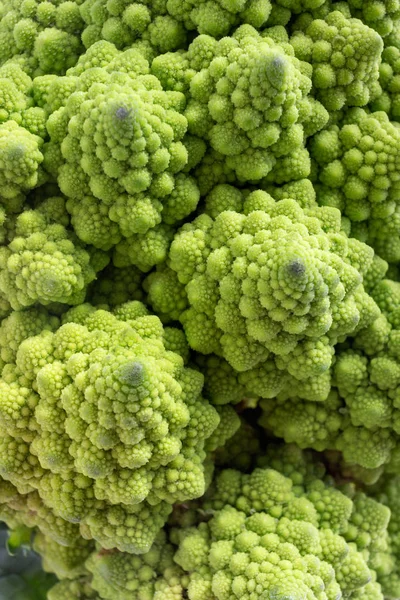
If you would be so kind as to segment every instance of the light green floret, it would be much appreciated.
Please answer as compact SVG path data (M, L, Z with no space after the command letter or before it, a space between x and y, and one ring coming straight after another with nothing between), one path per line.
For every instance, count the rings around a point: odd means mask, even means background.
M122 552L127 552L131 554L139 554L146 553L151 547L155 538L165 524L172 509L171 504L164 502L153 505L144 502L138 505L114 505L92 511L90 515L84 518L84 522L80 524L80 534L86 539L94 539L99 542L100 546L108 551L116 548Z
M154 311L160 318L165 323L179 319L183 311L187 308L188 304L187 296L184 285L180 283L175 272L164 265L162 265L150 274L144 282L144 288L147 293L147 300Z
M115 246L113 256L113 263L117 268L121 268L133 265L137 266L141 271L145 273L151 270L154 265L161 265L166 262L170 245L173 238L174 230L172 227L162 224L150 229L144 234L135 234L134 236L124 239Z
M349 543L355 543L359 549L367 548L373 553L377 550L382 550L388 539L386 531L388 527L391 517L391 510L387 503L381 503L366 493L354 491L355 487L349 494L353 501L353 511L346 530L344 536ZM382 544L382 538L384 538L384 544Z
M145 271L164 260L168 242L161 223L169 226L181 221L195 210L200 196L195 180L187 174L180 173L188 163L188 153L182 141L187 129L187 121L183 114L186 99L181 92L163 91L158 80L149 73L149 63L138 50L133 48L121 54L109 42L97 42L63 80L75 82L73 88L67 86L69 94L65 104L50 114L47 126L51 141L45 146L45 163L57 178L61 189L68 198L67 208L72 217L71 222L81 240L107 251L125 238L129 239L129 246L136 245L136 249L126 255L126 264L135 264ZM65 87L61 77L59 82L53 82L49 89L55 94L58 86Z
M284 439L286 443L296 443L302 448L311 448L321 451L333 447L342 426L343 418L339 410L343 405L335 390L328 391L328 398L323 402L315 402L315 400L307 402L293 395L288 399L284 397L282 401L277 402L269 399L262 400L261 405L264 412L259 421L260 425L272 431L277 436Z
M373 430L377 428L389 428L400 434L400 418L398 394L400 379L400 367L396 355L391 354L390 350L391 336L389 336L389 350L369 359L361 354L350 351L341 353L335 366L335 376L339 390L346 402L352 423L357 426L363 426ZM397 342L398 335L395 335L395 341Z
M379 68L379 82L382 88L382 92L371 104L372 111L381 111L386 112L392 121L399 121L400 119L400 50L395 46L388 46L383 49L382 56L382 61ZM399 5L399 14L400 12L400 3Z
M399 184L400 138L400 129L390 122L388 116L382 112L367 114L363 109L355 109L347 112L346 119L340 127L334 126L316 135L311 145L310 152L316 163L318 181L317 192L328 198L324 204L333 204L329 199L329 193L333 192L338 195L339 202L334 203L352 221L366 221L370 218L383 219L393 214L396 208ZM370 236L373 244L375 236Z
M388 216L381 218L370 218L367 224L367 229L363 231L362 226L365 226L365 222L357 224L352 223L352 235L364 241L373 247L380 257L395 267L396 263L400 262L400 206L396 205L394 212ZM394 279L393 275L391 278Z
M44 567L48 570L56 573L63 581L55 585L49 593L48 597L53 600L70 600L74 598L101 600L178 600L182 599L190 579L173 560L175 548L167 542L165 532L160 532L150 550L141 556L133 556L114 549L106 550L99 548L95 551L88 546L81 543L74 548L63 548L51 542L48 549L42 544L45 540L43 536L39 536L39 541L35 538L35 548L42 557ZM62 573L59 569L59 564L48 556L51 548L65 565L65 556L70 555L74 557L81 553L80 570L76 567Z
M82 41L87 49L98 41L105 40L114 44L120 49L124 49L130 47L138 41L146 41L158 52L168 52L182 47L186 40L186 31L180 22L167 13L167 0L140 0L133 2L126 0L118 1L96 0L84 0L81 5L80 12L85 23L85 27L82 33Z
M19 92L25 94L25 101L28 106L33 102L29 96L33 82L31 78L24 69L24 62L14 58L14 60L8 61L0 67L0 78L3 79L8 80L9 83L13 83ZM5 98L7 98L7 94L12 89L5 87ZM12 95L7 99L11 100ZM4 81L1 84L6 85Z
M2 360L6 363L15 363L16 355L18 348L22 341L32 336L37 335L46 330L54 331L59 325L59 319L48 313L46 309L42 308L31 308L24 311L13 312L6 318L2 320L0 327L0 355Z
M224 156L211 148L204 155L196 166L194 173L201 195L204 196L208 194L217 184L229 183L234 184L236 183L236 176L234 170L233 170L227 166ZM198 140L201 138L197 138L190 136L194 139Z
M149 599L160 600L173 600L182 598L183 587L187 582L187 578L179 567L173 561L174 548L166 540L165 532L161 532L156 539L151 549L142 556L133 556L113 550L106 552L101 550L90 555L85 564L92 577L91 586L103 600L145 600Z
M224 447L227 441L231 439L237 432L240 426L240 418L231 406L218 406L216 409L220 418L219 424L206 443L206 451L213 452Z
M334 369L334 380L345 403L351 426L358 428L350 430L357 434L359 450L351 455L352 447L348 449L344 448L347 460L365 467L374 468L390 461L400 433L400 349L399 320L397 283L384 279L372 292L384 314L372 325L356 336L354 346L357 350L346 350L338 353ZM370 432L371 440L368 439L367 433L360 435L363 428ZM376 448L370 448L373 438L376 442ZM363 457L362 448L365 444L365 451ZM345 446L343 440L339 446ZM347 441L351 434L347 434Z
M246 388L240 382L240 377L227 361L220 357L215 355L204 356L199 354L196 358L197 363L205 378L204 393L211 400L214 405L237 404L241 402L244 398L248 396Z
M288 596L332 600L343 594L367 599L372 580L376 600L384 598L369 563L378 540L383 540L379 549L387 550L386 530L389 518L389 509L362 494L353 494L352 499L319 478L324 475L313 470L313 462L291 447L285 447L283 453L278 450L271 451L269 459L290 476L284 475L272 469L257 469L247 476L233 470L225 470L218 476L205 501L204 507L213 509L211 521L181 530L179 547L174 559L189 575L188 596L190 600L209 598L227 599L236 598L261 599L267 594L282 598Z
M105 547L136 553L146 552L170 512L172 503L200 496L204 491L205 483L203 463L206 457L206 442L221 421L218 412L200 396L204 378L199 372L184 367L183 357L166 348L176 345L183 355L185 350L176 335L164 335L162 324L137 300L113 309L114 313L84 305L71 310L64 318L64 324L53 333L49 331L22 341L16 354L16 364L4 367L0 403L0 416L7 433L0 472L9 480L37 489L44 503L61 517L73 523L80 523L82 537L97 540ZM224 440L235 431L234 425L222 428L216 438ZM26 442L15 442L14 436L21 436ZM35 457L26 462L28 451Z
M0 251L0 290L13 309L18 310L38 302L45 305L54 302L70 304L78 304L84 300L87 285L96 278L96 270L100 270L106 266L109 258L101 252L91 255L76 237L60 223L65 217L68 225L68 216L65 210L63 198L49 198L42 203L42 209L25 211L15 220L15 236L7 246L3 246Z
M187 364L190 356L190 352L188 344L184 332L180 329L173 327L164 327L163 334L163 342L166 350L176 353L183 358L185 364Z
M46 114L42 107L34 106L31 94L33 85L33 81L26 73L17 61L12 61L0 67L0 123L10 120L14 121L32 134L37 135L43 138L46 136Z
M96 248L106 251L111 249L121 241L122 237L118 224L110 220L109 215L109 207L100 200L90 195L88 195L79 200L69 198L66 205L71 217L71 224L76 234L82 242L92 245ZM45 151L45 164L48 157L48 148Z
M113 43L102 40L90 47L85 53L81 54L75 66L68 70L68 76L80 76L87 70L99 67L105 67L114 59L119 55L119 51ZM134 70L135 73L140 72L144 65L143 61L144 55L139 51L142 57L142 61L140 58L132 47L133 52L139 62ZM62 82L64 80L58 80ZM51 80L54 81L53 77Z
M261 425L289 443L296 443L302 448L312 448L319 451L340 449L347 464L366 469L377 469L390 462L398 439L400 419L399 406L399 385L400 369L394 348L398 338L397 331L389 334L386 318L384 322L377 325L381 318L355 338L354 347L359 350L337 350L332 376L333 387L326 400L319 398L313 399L325 401L314 402L301 400L290 391L290 385L277 400L262 400L261 405L263 414L259 421Z
M271 0L202 0L198 1L194 0L169 0L167 3L167 11L178 20L183 22L186 29L191 30L196 30L200 34L207 34L215 38L219 38L228 35L232 28L242 23L246 23L258 28L260 28L266 23L271 12Z
M82 539L72 546L63 546L39 532L35 534L33 545L33 549L41 556L43 569L47 572L55 573L59 579L74 579L86 574L85 561L94 549L93 542Z
M348 425L336 442L336 449L342 452L345 461L349 464L356 464L368 469L373 469L390 462L391 454L396 444L395 437L391 431L386 429L381 429L369 430L363 427L356 427Z
M38 0L5 0L2 5L4 15L0 22L0 64L11 58L22 56L27 69L34 75L40 75L46 73L54 73L61 74L74 65L83 49L80 38L84 24L80 14L79 5L82 1L61 0L54 2L45 2Z
M244 201L243 192L235 187L227 184L219 184L212 189L205 199L205 208L204 212L214 219L223 212L228 210L230 211L243 212L243 205Z
M316 192L310 179L300 179L300 180L288 183L280 187L273 186L266 183L266 185L262 188L271 195L272 195L275 200L282 200L287 198L291 198L297 201L302 208L316 208Z
M380 255L374 254L373 260L368 270L363 276L363 281L364 287L368 293L372 293L376 285L383 279L387 273L389 265Z
M235 171L238 178L244 181L259 180L270 174L271 180L280 183L307 177L309 173L309 157L303 146L304 138L321 129L328 121L328 114L318 102L308 97L312 84L300 63L293 55L293 50L288 43L277 43L270 37L263 37L254 29L247 25L239 28L231 38L224 38L218 43L212 38L202 35L195 39L188 49L189 67L197 71L190 83L190 98L185 112L190 133L208 139L213 149L225 157L227 167ZM203 46L208 47L207 60L200 61Z
M49 590L47 596L48 600L101 600L100 596L92 589L88 577L76 578L78 579L60 581Z
M36 528L49 538L58 544L65 547L72 547L76 544L80 544L80 534L78 525L66 521L58 516L43 503L37 492L29 492L25 490L23 494L19 494L16 488L8 481L3 480L0 475L0 517L7 525L11 530L22 525L32 529Z
M341 11L348 19L352 16L347 2L334 0L276 0L268 22L272 29L284 31L287 37L286 29L288 29L293 32L299 30L303 31L310 23L316 19L324 19L333 11Z
M400 4L399 0L375 0L366 2L362 0L349 0L348 3L352 16L356 17L375 30L384 38L392 33L400 18Z
M40 166L43 160L43 155L41 151L43 143L42 139L20 126L15 121L11 120L0 125L0 197L8 201L16 199L23 193L25 193L41 183L41 177Z
M257 191L249 194L244 204L244 213L224 211L214 219L204 213L178 231L171 246L169 266L177 273L180 283L185 285L190 308L180 316L190 347L203 354L216 354L224 357L235 370L243 373L242 384L254 394L272 398L284 388L286 373L305 384L304 394L316 395L316 384L320 391L330 382L323 378L332 361L333 345L350 333L367 326L379 316L379 310L371 298L365 293L361 284L362 273L367 271L373 259L373 252L369 247L353 239L349 241L340 230L340 215L335 209L327 208L302 209L294 200L287 199L277 202L265 192Z
M189 90L191 80L197 71L190 68L190 62L184 49L176 52L171 52L160 54L153 59L151 66L151 73L156 76L162 85L164 90L178 91L187 94Z
M323 19L315 19L310 22L305 21L305 26L294 33L290 40L295 52L296 57L311 64L312 68L312 81L316 96L323 104L327 110L332 111L340 110L345 106L364 106L380 94L380 88L378 83L380 59L383 48L382 39L378 33L358 19L348 18L340 11L332 11Z
M1 455L0 470L0 475L15 485L19 493L24 494L32 492L36 489L43 474L43 470L36 457L30 458L30 444L21 439L25 438L24 432L16 428L11 432L16 436L21 433L21 438L17 437L15 438L7 434L3 434L0 444ZM3 400L3 412L5 407L4 406L5 402ZM3 423L7 420L2 418ZM31 401L31 409L33 403ZM13 420L10 417L9 421Z
M276 598L293 597L300 594L313 600L317 598L313 591L321 588L328 591L327 598L333 598L335 593L340 593L340 589L334 578L334 573L328 564L318 559L303 557L296 545L296 525L299 535L314 533L313 525L303 528L293 522L294 527L292 531L283 522L281 529L274 520L262 512L246 519L244 514L231 508L225 508L215 515L209 524L205 524L196 530L187 532L187 536L181 543L175 559L190 575L190 582L188 586L188 596L190 600L201 598L259 598L273 594ZM310 555L316 548L307 548Z
M391 326L386 317L383 314L375 320L372 324L361 331L355 336L353 345L354 349L360 349L368 355L372 356L381 352L386 348L391 330Z
M390 324L396 329L400 329L400 282L389 279L384 279L376 285L371 293L382 312L386 317Z

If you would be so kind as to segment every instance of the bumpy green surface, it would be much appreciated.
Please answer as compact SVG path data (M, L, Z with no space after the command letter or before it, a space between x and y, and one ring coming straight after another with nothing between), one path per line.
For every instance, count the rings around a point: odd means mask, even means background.
M333 11L323 20L318 18L296 31L291 39L297 57L313 65L313 83L317 97L329 111L339 110L345 106L363 106L380 95L380 89L378 85L379 70L379 58L383 48L382 38L372 29L358 19L348 18L340 11Z
M83 28L83 22L79 9L80 1L63 0L55 2L42 2L38 0L7 0L2 2L0 28L0 63L17 55L21 56L28 69L34 74L51 73L61 74L75 63L83 49L80 39L80 34Z
M180 315L190 347L204 354L215 353L223 356L237 372L242 373L240 380L250 392L266 397L273 397L285 387L287 374L303 383L304 396L319 394L323 400L329 390L329 376L325 386L317 378L324 377L331 364L334 344L345 335L369 324L380 312L362 288L360 271L367 271L373 256L371 249L355 240L348 240L340 231L339 213L333 209L301 209L294 200L287 199L276 202L265 192L257 191L249 195L243 204L243 213L226 210L213 219L204 214L182 228L175 237L170 250L170 267L177 273L179 282L185 285L190 308ZM154 294L160 275L150 282L150 302ZM175 310L179 303L169 304Z
M328 119L328 114L320 103L309 97L312 82L293 54L293 49L286 40L275 41L274 36L268 37L268 29L263 37L251 26L241 26L230 39L224 38L217 44L214 38L203 35L195 39L187 51L188 68L182 70L182 80L190 76L189 100L185 113L188 120L189 132L200 137L208 138L213 149L225 157L227 167L232 170L240 181L259 180L268 175L279 184L309 175L309 160L307 152L303 151L303 140L323 127ZM171 64L165 61L166 67L172 68ZM190 69L195 71L195 75L190 75Z
M203 502L178 508L170 522L170 541L163 533L158 536L150 551L139 557L111 550L93 550L89 547L77 546L73 556L76 560L80 556L82 572L78 574L70 552L54 544L42 548L45 565L65 569L65 576L75 580L75 586L89 597L105 599L138 600L150 598L157 600L177 600L186 597L192 600L213 600L262 598L269 593L282 600L288 594L311 599L332 599L344 595L352 598L383 599L381 580L386 594L397 593L398 584L394 575L389 579L384 575L389 573L397 554L387 530L396 532L396 518L391 517L389 508L377 501L385 498L394 507L396 482L390 481L383 490L374 490L377 500L348 486L341 492L324 474L324 468L310 455L303 453L293 446L275 447L271 446L261 460L265 466L245 475L231 469L223 470L215 479ZM49 595L70 591L71 597L76 597L72 583L62 582Z
M67 207L72 216L72 223L80 239L101 249L108 250L124 238L129 239L119 247L116 262L119 267L134 263L144 271L164 260L171 234L169 226L189 215L196 207L199 200L199 192L194 179L181 172L188 162L187 149L181 141L187 129L187 120L182 114L186 99L181 93L164 92L156 78L148 76L149 65L144 55L134 48L120 54L110 42L97 42L74 68L70 69L66 78L51 82L48 95L60 93L65 88L68 92L66 107L51 103L48 124L50 141L45 150L45 164L56 178L62 191L69 199Z
M398 532L400 453L400 270L399 135L400 1L388 0L2 0L0 10L0 516L11 528L10 547L32 541L46 570L60 579L47 596L49 600L396 600L400 595ZM7 600L23 600L27 592L6 580Z
M182 357L164 348L162 325L156 317L149 316L145 307L138 302L132 302L115 309L114 314L84 305L64 315L64 323L54 334L48 331L20 342L14 358L6 354L0 401L0 420L5 429L1 442L0 474L23 493L32 492L21 499L29 507L29 497L44 501L44 508L71 523L81 523L81 532L85 537L98 539L104 547L114 547L117 535L119 548L133 552L145 552L170 509L170 504L199 496L204 492L204 442L214 431L220 420L218 413L200 395L204 379L200 373L184 367ZM27 524L36 517L26 514ZM23 466L30 452L34 457ZM32 313L34 328L37 317Z
M138 39L145 42L149 49L153 48L160 52L166 52L182 47L186 41L186 31L182 24L167 12L167 0L141 0L137 3L126 0L110 2L106 0L84 0L80 11L86 26L82 33L82 41L87 49L99 40L106 40L113 43L120 49L129 47Z
M109 260L105 253L87 251L73 233L67 230L65 226L69 224L69 217L65 209L65 203L62 197L52 197L43 201L36 210L25 211L15 219L13 230L9 235L9 244L0 248L0 291L5 300L16 310L32 305L38 301L45 306L52 302L58 302L73 305L84 301L88 284L96 278L96 272L104 268Z
M399 283L384 279L372 286L371 292L383 314L368 327L359 332L350 343L336 348L335 362L331 370L333 387L326 401L319 403L302 401L294 394L281 395L278 399L261 401L264 412L260 423L290 443L295 442L304 448L311 447L317 450L336 449L341 451L346 462L361 466L365 469L379 469L384 465L390 470L397 471L396 460L400 428L399 396L400 388L399 339Z
M384 218L391 215L396 208L398 191L398 175L400 160L399 149L400 131L396 125L390 122L388 116L382 112L367 113L363 110L350 111L347 124L345 120L342 127L335 126L316 135L311 146L311 154L317 163L318 185L317 189L325 205L335 205L354 222L364 221L370 218Z
M235 0L231 1L223 0L201 0L197 2L194 0L170 0L167 4L167 11L178 20L183 22L187 30L192 30L196 29L200 34L209 34L217 39L228 34L232 27L241 23L246 23L256 27L261 27L266 24L272 8L270 0Z

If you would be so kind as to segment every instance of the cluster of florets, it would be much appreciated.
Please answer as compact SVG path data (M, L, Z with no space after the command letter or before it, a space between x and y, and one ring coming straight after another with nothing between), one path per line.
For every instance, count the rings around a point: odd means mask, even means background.
M85 24L82 34L82 41L86 48L101 40L105 40L114 44L121 49L129 47L138 40L154 52L160 53L178 49L185 45L187 37L187 32L184 26L167 11L167 0L140 0L133 2L126 0L119 1L99 0L83 0L80 11Z
M379 579L386 598L397 598L400 587L400 570L399 566L400 550L400 540L399 536L400 532L400 476L382 476L382 480L373 486L372 493L375 498L389 508L391 512L391 516L388 527L388 552L381 556L382 560L378 560L377 565L380 570Z
M200 397L204 377L200 373L184 367L183 358L168 349L168 336L164 341L162 324L157 317L149 316L144 306L137 301L118 307L113 314L84 305L64 315L64 324L53 333L47 330L34 338L38 316L33 315L33 331L29 327L12 356L5 354L6 359L0 393L0 421L5 430L1 442L0 473L23 493L36 489L47 508L70 523L81 523L82 535L100 540L104 547L115 547L132 552L143 552L149 547L171 503L201 496L205 486L203 463L205 458L204 443L215 430L220 420L217 411ZM123 521L131 522L130 528L118 534L118 521L122 526ZM3 326L6 333L15 320L11 315L10 327Z
M355 240L348 240L340 231L340 215L335 209L325 208L303 209L293 200L287 199L276 202L267 192L258 191L250 194L243 203L243 213L225 210L214 219L204 214L179 230L171 246L169 265L186 289L189 306L180 316L190 347L203 354L215 353L224 357L236 371L241 372L249 390L264 397L274 397L284 385L285 372L300 380L323 377L330 367L334 343L375 319L379 310L363 289L361 273L367 270L372 260L371 248ZM158 279L164 275L160 273L149 280L151 300Z
M1 84L0 97L0 122L3 123L11 119L32 134L37 135L43 138L46 136L46 120L47 116L42 107L36 106L31 95L33 85L33 81L29 75L25 72L22 65L16 61L4 64L0 68L0 80Z
M183 23L186 29L190 31L196 30L201 34L207 34L217 38L228 35L234 26L244 23L260 28L266 24L271 13L272 8L270 0L195 0L169 0L167 3L167 9L170 14Z
M380 88L378 83L379 73L379 60L383 47L382 37L358 19L348 18L340 11L333 11L324 19L311 20L310 24L306 21L304 29L299 27L290 40L298 58L312 64L312 78L317 97L329 111L339 110L345 106L364 106L380 94Z
M248 475L229 469L221 472L200 506L177 508L170 521L169 542L164 533L158 536L149 552L139 557L112 550L94 550L90 543L82 542L73 548L63 547L39 534L34 546L43 556L45 568L63 579L50 593L50 598L79 597L75 590L87 591L87 596L113 600L116 596L136 600L148 597L157 600L178 600L184 596L192 600L200 598L261 598L267 593L280 597L301 592L306 598L334 598L343 595L383 600L383 591L389 593L396 589L395 576L385 577L393 563L397 552L388 543L387 529L391 511L380 502L350 488L341 492L324 479L324 469L310 457L298 451L295 447L288 446L284 449L271 447L262 460L270 466L256 469ZM389 504L394 507L396 483L373 493L380 497L390 495ZM384 580L384 591L379 585L375 568Z
M63 197L54 197L45 199L35 210L27 210L16 217L9 238L9 244L0 248L0 293L13 309L17 310L39 302L43 305L58 302L73 305L83 302L85 298L87 285L96 278L96 272L104 268L109 260L108 256L100 251L94 253L86 250L76 236L65 227L70 222L65 209L65 203Z
M379 33L384 39L394 33L395 28L400 18L400 2L397 0L376 0L370 3L359 0L349 0L349 6L352 16L356 17Z
M35 535L34 548L42 557L44 570L57 575L61 581L49 591L48 599L55 600L79 598L86 592L88 598L96 598L104 600L113 600L117 597L138 600L145 598L157 600L180 600L189 578L173 560L175 549L168 541L164 532L160 532L150 550L141 556L126 554L115 549L109 550L95 549L93 543L83 540L74 546L62 546L41 533Z
M268 600L384 600L400 599L400 507L400 124L400 0L50 0L5 0L0 3L0 479L0 516L14 532L13 540L32 540L45 568L61 580L48 594L49 600ZM284 439L280 448L270 440Z
M322 128L328 120L328 114L323 107L309 96L311 81L301 64L294 56L293 50L287 40L275 40L272 32L270 37L267 29L263 36L250 26L241 26L231 38L224 38L218 43L212 37L200 36L189 46L187 55L189 68L197 72L190 78L189 99L185 114L188 120L189 132L209 140L212 148L225 157L227 167L234 171L240 181L257 181L270 174L279 183L307 176L309 169L308 155L303 146L304 139ZM204 57L200 61L200 52Z
M398 122L400 118L400 50L395 46L386 46L382 53L382 60L379 72L380 73L379 80L382 89L382 93L374 101L371 106L374 111L383 111L389 116L390 120Z
M80 12L80 1L60 0L52 2L43 2L39 0L4 0L1 7L0 34L0 62L2 63L16 55L20 56L23 64L32 74L54 73L61 74L75 64L83 49L80 37L84 24Z
M385 266L385 274L389 267L388 275L397 281L396 266L400 259L400 206L396 205L395 210L389 215L381 217L371 217L366 221L351 223L351 234L355 237L371 246L377 254L375 255Z
M5 198L5 202L19 200L22 194L37 186L39 181L38 173L40 164L43 162L43 155L41 149L43 141L40 137L33 134L23 127L19 126L13 119L0 125L0 176L1 196Z
M400 177L399 173L400 159L400 129L390 121L386 113L378 112L368 114L360 108L349 112L348 121L343 123L341 127L333 126L315 135L311 145L311 154L316 163L316 177L317 192L325 205L337 206L352 222L366 221L370 218L384 218L391 215L396 208Z
M181 172L187 164L188 154L182 140L187 128L186 118L181 114L185 105L184 95L177 92L164 92L156 78L148 75L149 67L147 60L135 49L119 54L111 44L98 42L85 56L63 81L61 78L50 85L49 94L57 95L57 88L69 91L66 104L52 111L48 121L50 141L45 150L45 162L56 177L62 191L69 199L67 207L77 234L86 243L108 250L123 238L129 238L129 243L135 246L125 257L125 264L133 263L145 270L164 259L171 236L168 226L180 221L196 208L200 195L194 179ZM101 54L110 52L109 57L100 68L99 61ZM153 250L145 246L157 245Z
M25 201L25 194L44 183L47 177L42 166L44 158L43 153L43 142L46 136L46 112L42 107L35 105L31 95L33 81L16 62L0 66L0 201L7 213L20 212Z
M366 469L382 472L383 467L396 470L396 460L400 431L400 404L399 400L400 384L399 320L400 310L399 283L382 279L371 291L383 314L368 327L359 332L350 343L337 347L335 361L332 371L332 382L334 386L325 403L303 402L289 393L273 401L268 400L261 402L264 412L260 423L290 443L294 442L305 448L310 447L320 450L339 449L348 463L359 465Z

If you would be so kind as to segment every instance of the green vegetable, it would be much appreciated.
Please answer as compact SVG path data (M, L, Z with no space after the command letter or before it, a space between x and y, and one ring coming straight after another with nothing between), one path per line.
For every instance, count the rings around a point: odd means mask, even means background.
M0 17L0 518L9 529L0 540L0 599L109 600L399 600L400 377L400 0L1 0Z

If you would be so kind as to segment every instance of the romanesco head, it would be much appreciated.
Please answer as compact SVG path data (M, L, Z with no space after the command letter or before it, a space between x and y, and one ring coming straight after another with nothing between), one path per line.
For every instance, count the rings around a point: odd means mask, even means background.
M367 593L370 580L375 576L368 562L370 556L362 553L365 547L370 547L377 536L386 536L389 512L385 506L360 494L352 499L315 476L303 481L303 488L292 488L292 479L298 480L296 471L291 473L291 479L271 469L259 469L246 476L231 470L222 471L206 499L205 506L214 508L211 520L181 531L179 547L174 560L189 574L188 597L193 600L213 595L218 598L263 598L267 594L282 598L318 597L318 590L323 591L329 599L341 594ZM278 452L276 464L286 471L285 456L289 461L293 459L300 473L305 459L300 453L297 457L282 454ZM373 588L378 599L383 598L378 583ZM274 451L269 455L273 462Z
M1 196L8 200L18 197L21 193L25 193L38 185L40 181L40 166L43 161L43 155L41 151L42 139L17 124L14 120L4 122L0 126L0 176Z
M204 471L205 445L220 421L219 413L200 396L204 377L197 371L185 368L181 356L165 348L161 322L136 300L115 309L114 314L101 309L72 310L70 317L64 317L65 323L53 333L49 331L22 341L16 355L16 364L5 367L10 375L1 381L0 400L1 422L10 434L23 436L25 442L4 436L0 471L7 479L38 489L45 504L67 521L81 524L82 536L99 540L105 548L115 547L138 554L146 550L168 514L171 503L201 496L205 486ZM227 430L223 428L212 443L213 447L235 432L236 420ZM23 465L29 450L36 456L24 470Z
M262 37L251 26L241 26L231 38L223 38L209 53L207 61L190 81L190 99L186 111L190 133L209 138L212 148L225 157L227 166L235 172L239 180L248 181L261 179L270 173L282 182L307 176L308 172L298 177L294 165L299 157L298 150L302 150L304 136L315 132L326 124L329 114L315 102L315 106L310 104L308 97L311 87L311 81L301 70L299 61L294 57L291 45L276 43L271 37ZM292 176L285 174L285 159L292 163ZM189 60L190 67L196 69L196 62ZM319 111L322 119L314 119L314 114ZM193 43L197 50L199 37ZM314 120L315 128L309 123ZM198 53L192 52L198 60Z
M205 354L212 352L223 356L237 372L247 372L270 363L268 373L277 371L277 383L257 392L265 397L274 396L285 384L279 380L279 372L287 372L296 379L303 380L323 375L331 364L333 348L338 339L352 332L359 324L365 326L379 314L373 301L374 310L363 310L370 302L362 288L360 271L367 270L373 255L368 247L354 240L348 241L340 231L339 214L332 209L301 209L295 201L287 199L276 202L265 192L257 191L247 196L243 214L226 210L214 219L204 213L190 224L184 225L175 237L170 250L170 267L177 272L179 281L185 285L190 308L180 316L191 348Z
M1 19L0 28L0 63L22 55L29 70L35 74L54 73L61 74L74 65L83 49L80 38L84 25L79 8L80 2L65 0L55 3L32 0L28 2L23 0L6 0L3 4L3 9L7 18Z
M322 19L316 18L293 34L290 41L297 57L312 64L312 81L317 97L329 111L339 110L345 106L363 106L380 94L380 88L378 84L380 58L383 48L382 38L377 32L358 19L348 18L339 10L335 10Z
M101 261L96 265L91 255L68 229L60 223L66 218L67 225L69 221L62 198L48 198L42 205L42 209L26 211L20 214L15 221L15 236L8 245L1 248L0 265L0 289L3 296L8 299L13 309L18 310L39 302L44 306L55 301L72 305L84 301L87 286L96 276L96 271L103 269L109 259L102 251L98 257Z
M385 219L394 213L397 203L398 186L397 173L399 162L399 149L400 132L397 126L389 120L388 116L382 112L368 113L360 108L348 112L345 120L340 127L335 126L316 135L311 146L311 153L317 164L318 187L323 194L326 189L339 192L341 199L341 210L353 221L358 222L373 219ZM376 236L372 230L370 240L373 244Z
M149 65L143 54L133 48L120 54L110 42L97 42L63 80L72 82L66 87L61 79L50 86L47 104L54 107L48 121L50 140L45 149L45 163L57 178L61 189L69 199L67 207L72 217L71 221L77 234L84 242L105 250L117 245L123 239L128 238L130 243L143 247L125 255L127 264L133 263L145 271L165 259L168 242L166 234L158 227L162 222L169 226L181 221L196 208L200 195L194 179L181 172L187 164L188 154L182 140L187 128L187 120L182 114L185 104L185 97L181 92L163 91L157 79L149 74ZM68 100L59 109L50 96L50 89L55 95L59 87L67 89ZM57 148L58 152L55 167L53 158Z

